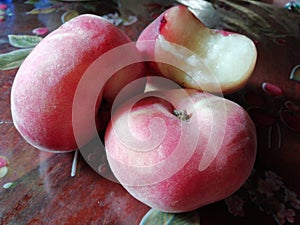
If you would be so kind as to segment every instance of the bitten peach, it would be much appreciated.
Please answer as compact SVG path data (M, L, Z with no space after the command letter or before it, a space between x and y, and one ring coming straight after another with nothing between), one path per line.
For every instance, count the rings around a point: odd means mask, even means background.
M215 30L208 28L191 13L186 6L178 5L168 9L164 12L143 30L137 41L137 46L146 58L154 60L148 65L160 74L168 78L173 80L184 87L207 91L217 93L230 93L239 89L245 85L251 75L256 63L257 55L256 47L253 41L244 35L219 30Z
M255 126L245 110L240 106L233 102L220 97L190 89L175 89L168 90L148 92L133 99L119 108L113 116L105 134L105 143L109 164L117 179L132 196L151 207L166 212L183 212L192 210L228 197L239 188L249 176L254 164L256 155L256 133Z
M50 151L70 151L78 148L74 135L72 118L73 102L78 84L83 77L87 69L91 66L94 61L107 52L121 45L131 43L129 37L115 26L106 20L98 16L86 14L77 17L67 22L44 38L34 49L25 60L19 69L14 80L11 93L11 111L14 124L17 129L24 138L31 144L39 149ZM82 138L81 143L87 142L96 134L94 129L91 129L97 121L97 111L101 105L102 97L108 102L112 102L120 89L128 83L137 78L144 76L144 67L143 63L137 63L129 65L115 73L109 78L103 77L102 72L104 68L99 68L95 71L97 79L89 84L94 85L97 80L106 79L108 80L100 90L95 90L90 86L86 86L83 91L85 95L80 97L82 102L90 102L90 108L82 107L78 107L78 112L81 116L81 121L79 121L79 136ZM95 100L88 97L91 90L95 92L99 97ZM87 110L93 110L96 116L87 116ZM133 54L139 55L138 49L132 47ZM144 87L140 87L142 92ZM98 124L99 128L103 125ZM113 60L117 61L118 57ZM110 66L108 61L107 67Z

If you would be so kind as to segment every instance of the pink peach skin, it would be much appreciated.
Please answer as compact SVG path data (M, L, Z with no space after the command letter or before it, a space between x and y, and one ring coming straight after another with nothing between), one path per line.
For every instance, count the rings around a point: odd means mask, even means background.
M109 164L114 174L118 180L131 195L150 207L167 212L181 212L190 211L225 198L237 191L249 176L254 164L256 155L256 131L253 123L245 110L240 106L233 102L220 97L190 89L183 91L179 89L172 90L148 92L138 97L139 101L134 100L124 105L114 114L105 134L105 143ZM186 110L188 118L174 115L173 109Z
M49 151L71 151L78 148L73 131L72 119L73 101L77 86L89 66L99 57L110 50L124 44L131 43L129 37L112 24L98 16L86 14L77 17L67 22L44 38L34 49L25 60L19 69L14 80L11 93L11 111L14 124L17 129L24 138L32 145L39 149ZM79 110L82 116L80 123L80 135L82 138L82 143L87 142L96 134L92 128L97 122L97 114L101 103L102 97L109 101L113 101L116 95L121 88L131 81L144 75L144 65L141 63L136 63L125 68L112 75L111 77L102 89L94 90L99 97L95 102L91 102L92 109L87 109L83 107ZM82 96L82 101L89 101L88 96L91 87L85 87L86 96ZM87 117L87 110L95 110L95 116ZM97 70L98 75L98 79L102 79L101 67ZM137 49L131 49L138 55ZM98 128L103 125L97 124ZM142 92L144 87L140 87Z

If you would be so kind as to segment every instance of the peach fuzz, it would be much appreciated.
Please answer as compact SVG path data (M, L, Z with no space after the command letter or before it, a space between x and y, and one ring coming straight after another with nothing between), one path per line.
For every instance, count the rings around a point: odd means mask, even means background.
M241 106L227 99L190 89L172 89L174 90L151 91L136 97L119 108L112 117L105 134L105 145L109 164L114 174L122 186L134 197L152 208L167 212L182 212L194 210L200 207L223 199L229 196L239 189L249 176L254 165L256 154L256 129L248 114Z
M256 64L257 54L256 46L252 40L243 35L220 30L211 29L207 27L190 12L186 6L179 5L169 8L145 28L138 38L137 43L138 48L146 58L152 58L155 60L148 65L159 74L173 80L185 88L192 88L217 93L231 93L237 91L246 84L252 73ZM168 60L169 64L160 62Z
M131 43L129 37L115 26L106 20L98 16L87 14L77 17L67 22L44 38L33 50L23 63L19 69L14 80L11 93L11 111L14 124L17 129L24 138L32 145L39 149L49 151L71 151L78 148L73 131L72 117L73 101L77 86L87 70L94 61L105 53L123 44ZM97 118L98 110L102 101L102 97L108 102L112 102L120 89L128 83L137 78L144 76L144 67L143 63L137 63L128 66L118 71L109 78L102 77L102 68L97 68L96 74L98 80L108 79L102 89L96 90L89 86L84 87L85 96L81 96L82 102L91 101L89 109L82 107L78 109L81 116L81 120L79 125L82 142L88 142L96 133L91 127L97 126L102 127ZM89 99L88 96L91 91L97 92L98 99ZM95 117L86 116L88 110L94 110ZM131 48L138 57L139 51L135 48ZM141 87L142 92L145 87ZM90 83L94 84L97 80Z

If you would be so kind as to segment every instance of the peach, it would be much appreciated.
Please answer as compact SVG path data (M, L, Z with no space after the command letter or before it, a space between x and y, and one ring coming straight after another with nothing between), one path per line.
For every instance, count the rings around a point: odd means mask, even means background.
M208 28L189 11L187 7L181 5L177 5L168 9L145 28L138 38L136 45L147 59L152 59L154 62L149 63L150 67L155 70L160 74L175 81L182 86L188 88L192 88L217 93L231 93L237 91L246 84L251 75L256 63L257 55L256 47L253 41L244 35L218 30Z
M254 166L256 154L256 132L254 124L245 110L237 104L224 98L192 89L174 89L148 92L131 99L124 104L114 113L105 133L105 145L109 164L114 174L122 186L134 197L150 207L167 212L181 212L190 211L225 198L232 194L245 182Z
M67 22L44 38L34 49L25 60L19 69L14 80L11 93L11 111L14 124L16 128L29 143L39 149L50 151L71 151L79 147L74 134L73 118L74 108L73 102L77 91L79 82L84 78L87 70L101 57L113 49L126 44L132 43L128 36L111 23L98 16L86 14L77 17ZM97 118L98 110L102 101L102 97L111 104L120 89L128 83L144 75L144 63L135 63L124 67L108 77L104 75L104 71L114 62L118 62L121 58L115 58L100 68L96 66L93 67L94 78L86 85L80 89L83 93L76 108L77 112L80 116L80 121L76 121L78 133L83 144L87 142L96 135L95 126L102 127ZM137 48L133 45L130 53L140 58ZM143 92L144 87L140 87L139 91ZM91 99L90 96L98 96ZM135 88L134 93L139 90Z

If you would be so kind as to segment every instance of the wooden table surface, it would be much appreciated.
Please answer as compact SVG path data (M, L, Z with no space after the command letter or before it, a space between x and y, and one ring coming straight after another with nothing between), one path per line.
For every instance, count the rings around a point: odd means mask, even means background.
M110 224L131 225L138 224L149 208L132 197L118 184L104 178L94 171L83 158L79 156L76 176L71 177L71 166L74 153L57 154L40 151L26 143L14 127L11 116L10 107L10 91L17 69L0 71L0 160L4 158L7 162L8 173L0 181L0 224ZM234 94L227 97L237 102L249 110L257 127L258 137L258 153L256 167L256 171L273 171L281 177L287 190L300 195L300 125L300 81L290 79L290 75L293 68L300 64L300 36L274 40L268 40L257 44L258 50L258 59L257 66L252 77L246 87ZM51 31L61 24L61 11L45 14L25 14L33 8L33 6L16 1L12 4L8 4L11 14L6 16L0 24L0 53L5 53L17 49L9 44L7 34L32 34L33 29L39 27L46 27ZM199 209L198 211L202 225L263 224L270 225L277 224L273 217L262 211L252 202L245 202L245 216L234 216L230 214L224 200ZM133 39L141 31L143 24L134 24L123 28ZM283 108L288 108L290 103L294 110L291 119L280 120L280 114ZM300 224L300 210L294 209L294 224ZM280 97L265 92L266 88L280 93ZM98 9L102 14L110 12L113 8ZM9 183L13 183L9 189L4 187ZM263 90L262 86L263 82L268 84ZM290 217L285 216L287 225ZM298 25L300 27L299 21L295 21ZM292 207L286 205L286 209Z

